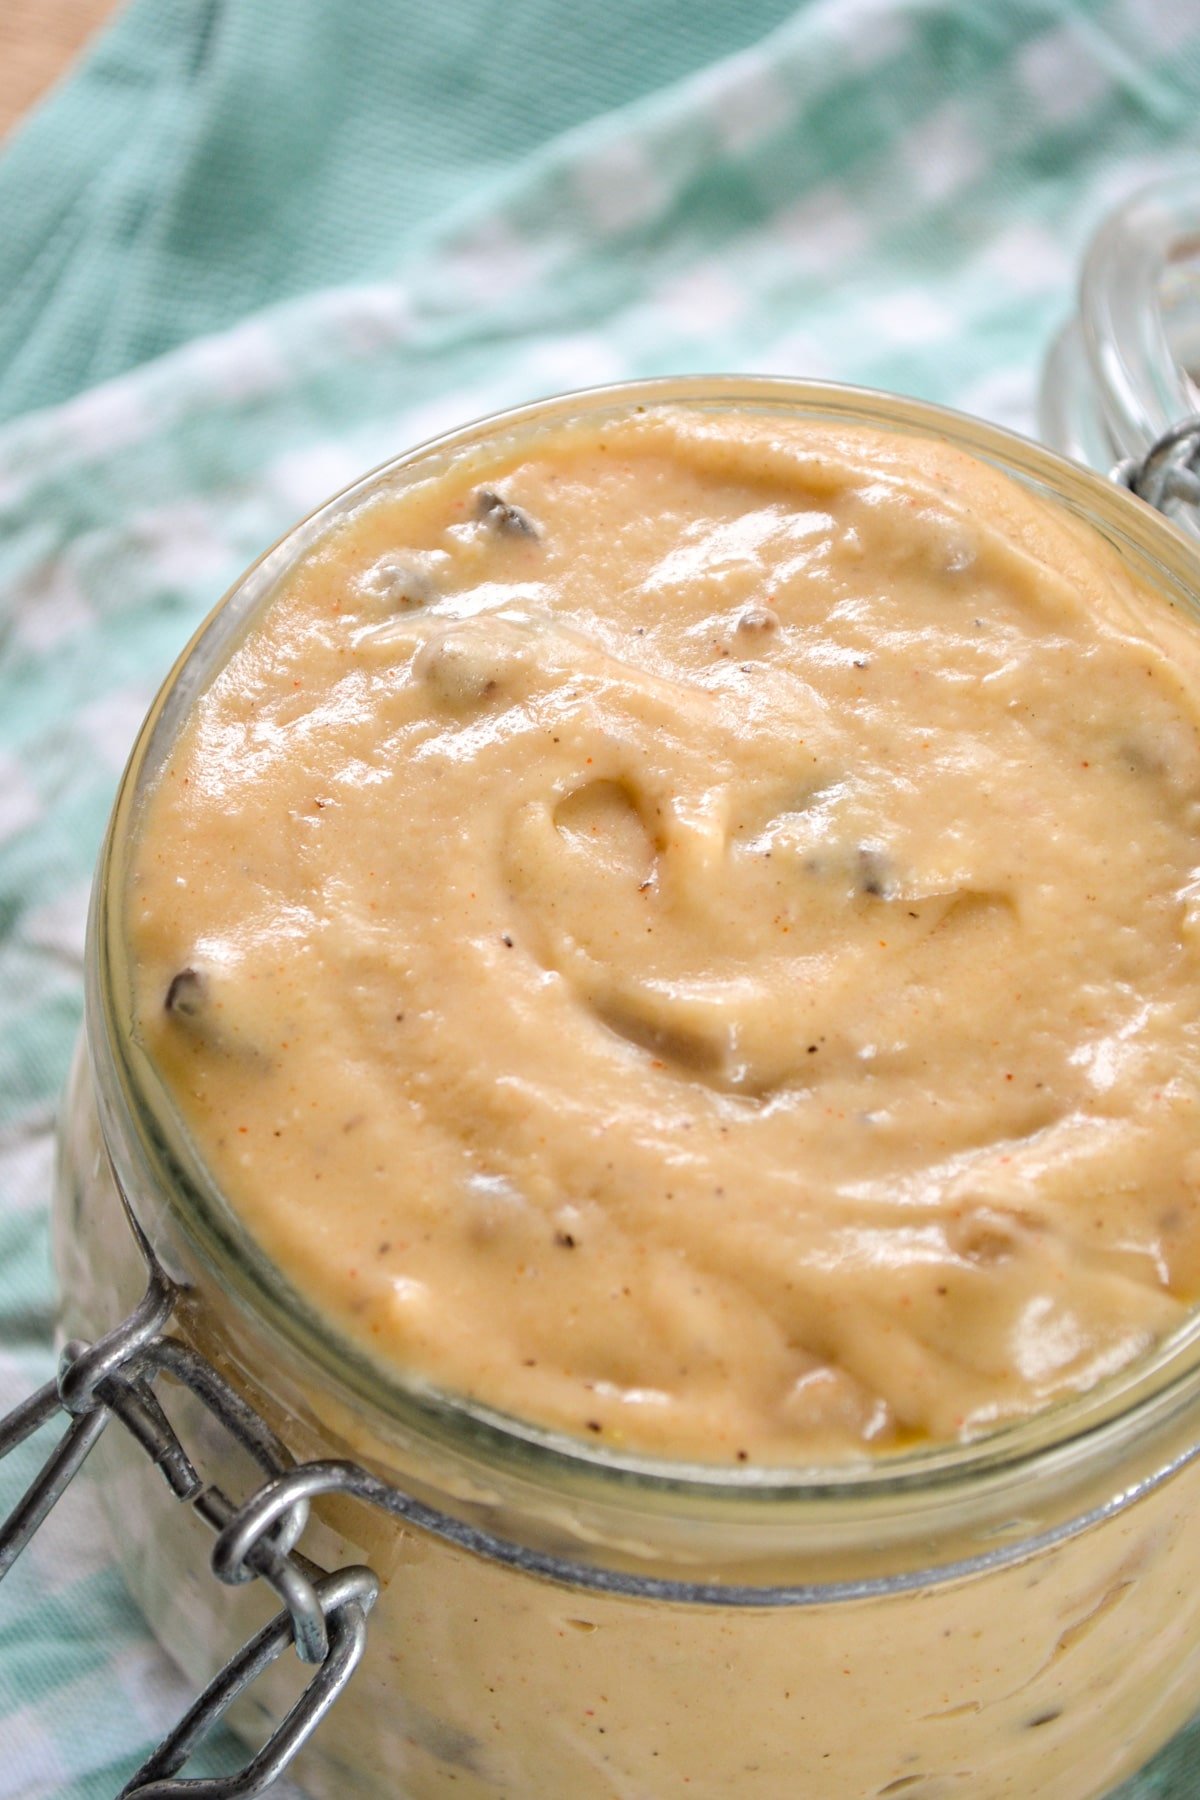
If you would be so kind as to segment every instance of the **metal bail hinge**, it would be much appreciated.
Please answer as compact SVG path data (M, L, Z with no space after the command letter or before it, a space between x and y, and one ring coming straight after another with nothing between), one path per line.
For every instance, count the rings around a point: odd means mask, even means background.
M1200 508L1200 413L1184 419L1161 435L1143 456L1125 458L1112 469L1111 478L1163 513L1173 501Z
M0 1530L0 1581L48 1516L111 1421L116 1418L158 1469L175 1497L185 1502L217 1534L211 1564L218 1579L234 1585L262 1578L283 1602L283 1610L233 1656L178 1725L120 1793L117 1800L157 1800L189 1795L205 1800L247 1800L264 1792L281 1775L351 1678L365 1648L366 1618L380 1590L376 1576L363 1565L328 1574L295 1549L308 1517L309 1498L330 1488L324 1465L298 1465L265 1421L197 1350L163 1332L175 1308L176 1291L141 1239L150 1275L145 1296L125 1321L95 1344L68 1343L56 1378L0 1420L0 1460L62 1413L69 1420L61 1438ZM216 1778L179 1778L177 1772L247 1686L291 1645L315 1669L302 1694L264 1746L238 1773ZM196 1470L153 1390L162 1375L187 1389L262 1471L264 1482L239 1505Z

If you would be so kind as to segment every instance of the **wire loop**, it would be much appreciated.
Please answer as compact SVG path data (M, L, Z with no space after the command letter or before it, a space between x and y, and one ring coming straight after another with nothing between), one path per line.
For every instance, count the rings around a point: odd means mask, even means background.
M159 1471L169 1489L216 1533L212 1562L215 1577L233 1586L261 1579L278 1595L284 1610L231 1658L189 1712L121 1793L119 1800L160 1800L187 1795L199 1800L244 1800L261 1793L281 1774L348 1682L363 1653L367 1616L379 1590L373 1571L357 1565L329 1575L296 1549L309 1515L309 1499L330 1486L310 1473L327 1465L297 1466L286 1447L262 1417L195 1348L163 1332L175 1308L176 1290L138 1234L148 1273L146 1292L127 1320L92 1345L73 1341L64 1347L57 1376L0 1421L0 1460L63 1414L67 1427L7 1520L0 1524L0 1580L8 1572L62 1495L111 1421L116 1418ZM237 1774L210 1779L180 1777L178 1771L243 1690L291 1645L314 1670L304 1691L264 1747ZM266 1479L241 1505L197 1471L154 1389L161 1377L188 1391Z
M121 1791L118 1800L175 1800L175 1796L191 1796L193 1800L246 1800L265 1791L284 1771L348 1682L365 1649L366 1618L378 1594L378 1580L368 1568L357 1564L317 1580L314 1591L329 1632L329 1650L300 1697L262 1749L237 1774L213 1778L177 1779L176 1775L203 1739L218 1725L233 1702L283 1653L291 1639L291 1621L284 1611L247 1642L226 1665L176 1727Z
M1200 508L1200 417L1199 413L1183 419L1157 439L1143 456L1125 458L1113 468L1111 478L1159 511L1165 512L1177 503Z

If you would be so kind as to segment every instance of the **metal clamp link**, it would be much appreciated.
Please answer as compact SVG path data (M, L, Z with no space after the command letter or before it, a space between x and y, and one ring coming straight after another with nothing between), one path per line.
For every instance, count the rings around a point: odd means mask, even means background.
M247 1800L263 1792L282 1774L347 1684L365 1648L366 1620L380 1589L375 1573L360 1564L327 1574L295 1548L308 1518L309 1498L329 1486L306 1475L326 1465L298 1465L272 1430L207 1360L183 1341L163 1334L175 1307L176 1291L142 1242L150 1274L145 1297L123 1323L92 1346L77 1342L66 1345L57 1377L0 1421L0 1460L62 1412L69 1418L68 1428L0 1530L0 1580L7 1573L64 1492L112 1419L119 1420L160 1472L175 1497L189 1504L217 1535L211 1560L215 1575L230 1585L262 1578L282 1600L283 1610L232 1657L173 1731L123 1788L117 1800ZM242 1692L293 1643L300 1658L315 1667L306 1688L261 1750L236 1774L213 1778L178 1778L178 1771ZM162 1374L187 1389L262 1470L266 1481L240 1506L198 1473L154 1393L154 1384ZM281 1481L286 1481L287 1504L277 1504Z
M1200 507L1200 413L1183 419L1160 436L1142 456L1123 459L1111 470L1111 479L1163 513L1173 501Z

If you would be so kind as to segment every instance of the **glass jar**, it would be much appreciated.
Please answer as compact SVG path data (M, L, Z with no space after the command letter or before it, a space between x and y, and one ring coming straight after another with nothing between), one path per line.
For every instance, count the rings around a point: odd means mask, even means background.
M391 1379L322 1319L253 1243L198 1157L133 1032L121 904L138 804L189 709L280 578L334 520L377 490L395 490L493 438L657 402L841 421L952 441L1096 527L1164 604L1196 613L1197 556L1183 536L1131 495L1019 438L939 408L829 385L735 378L643 383L542 403L472 427L394 461L321 509L256 564L209 619L173 671L137 740L112 817L95 888L89 938L86 1034L63 1111L55 1243L66 1334L95 1339L137 1300L145 1274L116 1183L180 1296L175 1325L261 1412L297 1458L350 1457L468 1533L418 1528L354 1499L318 1501L302 1546L326 1568L363 1560L382 1578L364 1663L305 1754L299 1776L312 1795L507 1800L780 1800L780 1796L1091 1800L1140 1766L1200 1704L1200 1316L1147 1359L1088 1392L975 1442L905 1451L868 1464L799 1470L676 1464L602 1448ZM164 1645L194 1680L207 1680L235 1643L274 1609L255 1589L220 1589L207 1568L212 1537L190 1511L170 1505L155 1471L125 1434L109 1430L93 1457L128 1583ZM246 1473L201 1408L167 1389L163 1399L202 1472L234 1493ZM249 1693L235 1722L252 1739L291 1702L296 1677L279 1662Z
M1091 240L1081 270L1076 314L1051 344L1044 363L1039 403L1039 429L1044 442L1063 454L1106 473L1123 458L1141 458L1172 426L1200 410L1196 373L1200 366L1200 182L1194 171L1160 180L1136 193L1105 218ZM1183 505L1173 515L1185 530L1200 536L1200 513Z

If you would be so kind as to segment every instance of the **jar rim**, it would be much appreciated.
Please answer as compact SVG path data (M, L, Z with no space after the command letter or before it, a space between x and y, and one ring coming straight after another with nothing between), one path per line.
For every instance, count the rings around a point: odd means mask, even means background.
M1054 1461L1100 1458L1112 1442L1140 1426L1150 1432L1200 1397L1200 1308L1148 1354L1089 1388L971 1440L925 1445L852 1462L794 1466L701 1463L602 1446L438 1389L373 1359L316 1308L259 1246L220 1192L130 1026L123 931L124 854L133 840L138 802L179 717L215 670L214 651L227 651L287 570L336 521L399 476L527 428L659 405L786 412L825 422L865 425L902 436L934 436L998 467L1041 496L1095 525L1168 599L1200 616L1200 568L1194 546L1174 524L1114 484L1017 434L945 407L861 387L791 378L719 375L655 378L582 389L504 410L434 437L384 462L317 507L258 558L213 608L179 656L147 714L125 767L100 856L88 930L86 1011L88 1035L106 1137L134 1144L183 1238L230 1297L318 1380L366 1411L385 1437L396 1430L533 1478L570 1477L663 1496L800 1503L858 1497L895 1499L963 1485L1005 1482Z

